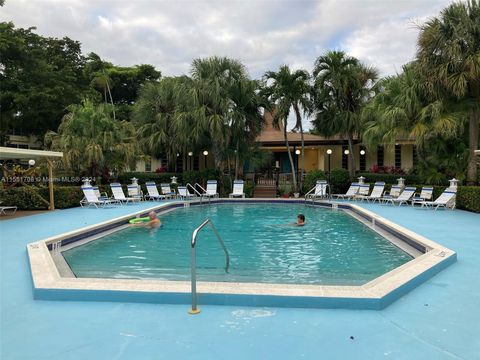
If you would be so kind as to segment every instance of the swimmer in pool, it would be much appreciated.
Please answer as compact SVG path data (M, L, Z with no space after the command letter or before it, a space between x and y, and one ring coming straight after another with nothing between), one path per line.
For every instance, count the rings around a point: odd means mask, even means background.
M140 226L149 228L153 229L155 228L159 228L162 224L160 220L157 216L156 212L152 211L148 214L150 220L148 222L138 223L134 225L136 226Z
M305 224L305 216L302 214L298 214L297 217L297 222L292 225L294 226L304 226Z

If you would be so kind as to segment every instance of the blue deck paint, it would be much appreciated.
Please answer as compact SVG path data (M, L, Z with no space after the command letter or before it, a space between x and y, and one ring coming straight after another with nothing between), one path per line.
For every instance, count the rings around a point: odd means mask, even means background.
M195 316L187 316L188 305L34 300L26 250L27 243L150 207L151 203L104 209L70 209L0 222L1 300L0 359L193 359L271 359L477 359L480 352L480 291L477 274L480 270L480 215L457 210L435 211L361 203L361 206L450 248L458 253L458 261L401 298L384 310L359 310L258 308L231 306L200 306L202 312Z

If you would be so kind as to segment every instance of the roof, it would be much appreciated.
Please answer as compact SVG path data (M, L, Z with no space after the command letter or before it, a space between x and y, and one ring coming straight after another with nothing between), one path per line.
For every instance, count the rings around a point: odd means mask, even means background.
M48 158L56 157L58 158L63 157L63 152L46 151L42 150L25 149L5 147L0 147L0 159L30 159L47 157Z
M282 130L273 126L273 114L269 112L265 112L264 117L265 125L260 134L256 139L256 142L264 146L281 145L285 145L284 135ZM343 143L347 140L339 136L326 137L305 133L304 134L304 141L306 145L332 144L333 143ZM287 137L291 145L301 144L301 134L296 132L287 132Z

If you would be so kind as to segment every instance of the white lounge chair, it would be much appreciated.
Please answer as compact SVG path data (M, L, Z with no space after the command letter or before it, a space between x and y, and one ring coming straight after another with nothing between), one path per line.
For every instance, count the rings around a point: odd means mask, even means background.
M370 195L365 197L361 199L363 202L364 198L368 202L373 201L371 202L376 202L376 201L381 199L384 191L385 186L385 182L376 182Z
M146 182L146 184L145 184L147 189L148 195L144 196L150 200L159 200L166 199L166 195L163 195L159 194L157 187L155 183L156 182Z
M357 193L359 189L359 184L357 183L352 183L345 194L332 194L332 197L334 197L338 199L350 199L354 197Z
M310 199L314 200L317 198L327 198L328 196L328 188L329 186L326 180L317 180L315 186L305 194L305 200Z
M422 208L424 207L431 208L435 210L436 210L441 207L445 208L449 207L453 210L455 208L455 204L456 190L451 188L447 188L435 201L424 201L420 204L422 204Z
M125 197L122 187L120 183L111 183L110 186L115 200L119 201L121 203L126 203L139 201L142 199L138 197Z
M143 193L141 189L140 185L130 184L128 185L127 186L128 196L132 198L138 198L139 200L143 200Z
M403 189L403 187L399 185L392 185L390 191L384 193L384 194L380 200L383 201L385 201L397 198L399 197Z
M186 200L196 198L196 195L189 192L186 186L178 186L177 189L178 194L177 196L182 199Z
M415 204L421 204L425 201L431 201L433 196L433 187L422 187L421 193L420 194L416 194L412 197L411 202L412 206L415 206Z
M96 207L100 206L104 207L108 205L118 204L120 202L117 200L113 199L100 199L97 195L95 190L94 187L90 186L82 185L81 187L85 197L86 201L80 201L80 205L83 207L84 205L88 206L92 205Z
M202 197L213 198L215 198L219 196L218 192L217 191L217 180L208 180L207 182L207 186L205 191L202 195Z
M173 191L172 190L169 183L161 183L161 188L162 194L166 196L168 198L174 197L175 196L175 192Z
M108 193L104 192L103 195L100 191L98 186L92 186L93 190L95 194L99 200L108 200L110 199L107 194ZM85 196L80 202L80 205L83 206L83 205L88 203L88 202Z
M233 191L230 195L229 193L229 198L238 197L245 198L244 187L244 181L242 180L234 180L233 185Z
M415 193L416 191L416 187L406 187L402 192L397 198L385 199L385 203L390 203L393 205L398 204L400 207L403 203L407 204Z
M369 196L370 192L370 184L359 184L359 188L357 194L356 193L353 197L353 200L362 199L363 199L368 196Z
M13 212L9 215L13 215L15 214L17 210L17 206L0 206L0 215L7 215L6 209Z

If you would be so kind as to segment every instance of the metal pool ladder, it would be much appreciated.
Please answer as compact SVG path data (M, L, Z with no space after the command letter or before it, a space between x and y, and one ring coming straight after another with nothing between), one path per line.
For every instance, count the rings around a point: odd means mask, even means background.
M216 236L225 254L226 260L225 268L225 272L228 273L229 267L229 254L227 249L221 237L213 223L210 219L206 219L205 221L194 230L192 234L191 247L191 286L192 302L192 306L188 313L193 314L197 314L201 311L197 307L197 302L196 279L196 248L197 236L200 231L209 223Z

